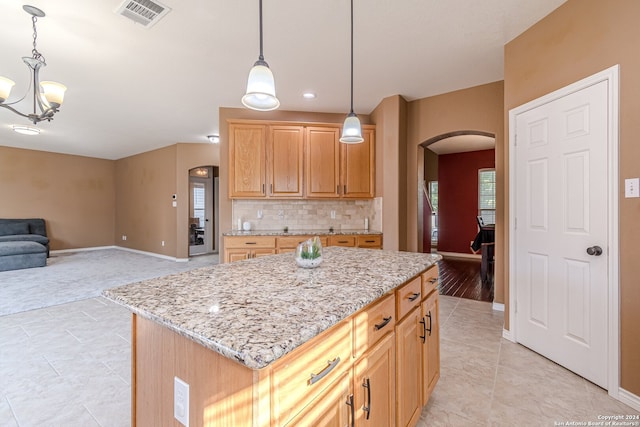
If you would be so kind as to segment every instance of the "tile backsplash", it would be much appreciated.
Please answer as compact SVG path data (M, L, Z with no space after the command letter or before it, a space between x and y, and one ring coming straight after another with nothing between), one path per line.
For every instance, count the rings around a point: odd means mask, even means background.
M282 230L285 226L292 230L309 230L328 229L332 227L336 230L361 230L365 228L365 219L368 219L369 229L373 231L382 231L382 198L376 198L372 200L333 200L329 201L321 200L233 200L232 205L233 230L238 228L238 220L250 222L252 230ZM331 218L333 212L336 218Z

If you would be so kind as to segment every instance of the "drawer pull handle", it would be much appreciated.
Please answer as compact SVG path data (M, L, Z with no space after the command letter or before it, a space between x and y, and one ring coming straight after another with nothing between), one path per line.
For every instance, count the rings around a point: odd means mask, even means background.
M337 242L339 243L346 244L350 242L343 240L340 241Z
M420 321L423 327L423 331L421 336L420 334L420 337L422 341L423 345L426 341L427 330L426 327L426 322L424 318L424 316Z
M390 317L385 317L383 318L383 322L374 325L374 330L379 330L383 328L392 320L392 316L388 316Z
M433 284L437 282L438 280L437 276L436 278L433 278L428 281L432 284Z
M246 245L255 245L258 243L256 242L245 242Z
M425 330L428 331L428 335L431 336L432 330L432 320L431 311L428 312L427 316L429 320L429 327Z
M336 357L333 361L327 361L328 365L321 372L317 374L311 373L311 375L309 381L309 385L312 385L320 380L328 374L337 366L340 361L340 357Z
M371 392L370 379L366 377L363 381L362 387L366 389L367 391L367 404L362 407L363 411L366 412L366 419L368 420L370 416L371 408Z
M375 240L365 240L366 243L375 243Z
M420 295L420 293L413 293L411 296L407 297L411 302L415 301Z

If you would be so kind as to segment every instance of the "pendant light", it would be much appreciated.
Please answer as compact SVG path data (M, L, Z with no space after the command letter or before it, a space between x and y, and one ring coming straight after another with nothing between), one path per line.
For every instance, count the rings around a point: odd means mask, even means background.
M245 107L255 110L262 111L269 111L277 109L280 103L275 94L275 84L273 75L267 63L264 59L263 52L262 4L262 0L259 0L260 43L260 51L258 60L255 62L249 74L246 94L242 97L242 102Z
M343 127L342 135L339 142L350 144L361 143L365 140L363 139L361 125L359 120L353 109L353 0L351 0L351 94L350 92L351 102L350 112L344 122Z

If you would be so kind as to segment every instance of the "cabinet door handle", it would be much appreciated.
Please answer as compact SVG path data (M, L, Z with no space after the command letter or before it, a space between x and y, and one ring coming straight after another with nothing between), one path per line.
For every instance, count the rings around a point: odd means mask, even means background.
M432 322L431 311L428 312L427 316L429 320L429 327L425 330L428 331L428 335L431 336L432 330Z
M336 188L336 192L339 196L340 192L340 189L339 184Z
M420 295L420 293L413 293L411 296L407 297L411 302L415 301Z
M265 184L262 184L262 194L265 194Z
M374 330L379 330L383 328L392 320L392 316L388 316L390 317L383 317L383 322L374 325Z
M344 190L343 194L346 195L347 193L347 187L348 186L344 185Z
M309 381L309 385L312 385L320 380L328 374L337 366L340 361L340 357L336 357L333 361L327 361L328 365L321 372L317 374L311 373L311 375Z
M363 381L362 387L366 389L367 393L367 404L363 407L363 411L366 412L366 419L368 420L370 416L371 406L371 392L370 379L366 377Z
M270 193L273 194L273 184L270 184Z
M353 394L351 394L347 397L346 404L346 405L350 407L351 419L350 425L351 427L355 427L355 411L354 398Z
M427 332L426 327L426 322L424 318L424 316L420 321L421 325L422 323L423 330L422 334L420 337L422 341L423 345L426 341L426 336Z

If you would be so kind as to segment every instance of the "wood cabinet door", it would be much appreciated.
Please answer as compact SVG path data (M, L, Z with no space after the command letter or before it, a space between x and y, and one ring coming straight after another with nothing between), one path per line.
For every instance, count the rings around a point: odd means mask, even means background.
M388 334L356 363L354 371L355 426L385 427L393 426L395 421L395 343L393 334Z
M227 263L244 260L251 258L251 251L244 249L225 249L225 258L224 262Z
M347 371L325 392L316 398L306 407L292 420L286 424L287 427L294 426L307 427L311 426L316 427L344 427L349 425L352 415L353 396L350 389L351 377Z
M421 376L422 369L421 362L421 341L419 336L422 331L420 307L416 307L400 322L396 326L396 427L414 426L420 417L422 405L421 392L422 385Z
M423 381L422 390L422 406L426 405L431 394L440 376L440 357L439 334L439 307L438 292L434 290L422 304L422 313L425 324L426 334L425 342L422 347L422 369L423 372L422 377Z
M266 176L266 126L251 124L229 124L229 196L233 198L257 198L266 196L265 188Z
M269 145L267 150L269 167L269 195L275 197L303 197L303 176L304 128L301 126L274 126L269 126Z
M306 169L305 176L306 196L310 198L335 198L339 197L340 176L340 144L339 139L340 129L338 126L332 127L306 127L305 143Z
M276 249L274 248L266 248L262 249L254 249L252 254L252 258L257 258L276 254Z
M362 129L364 141L358 144L342 144L341 149L341 181L342 187L340 191L342 197L351 198L373 198L375 195L375 152L374 129Z

